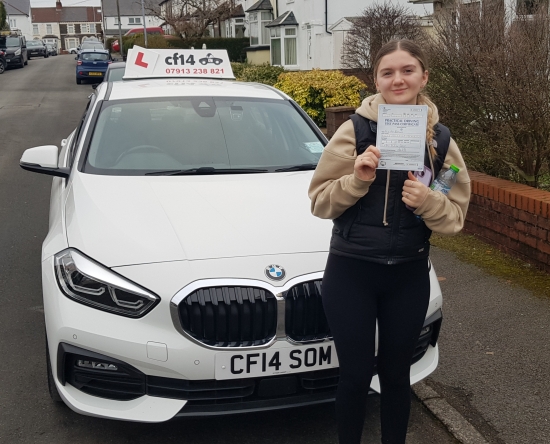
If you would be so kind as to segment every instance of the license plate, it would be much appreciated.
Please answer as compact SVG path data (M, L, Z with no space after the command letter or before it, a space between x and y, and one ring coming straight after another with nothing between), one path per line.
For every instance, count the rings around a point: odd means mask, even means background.
M338 361L334 344L319 344L314 345L241 352L225 352L217 353L215 357L215 379L218 380L287 374L338 367Z
M88 75L93 76L103 76L103 73L99 72L89 72Z

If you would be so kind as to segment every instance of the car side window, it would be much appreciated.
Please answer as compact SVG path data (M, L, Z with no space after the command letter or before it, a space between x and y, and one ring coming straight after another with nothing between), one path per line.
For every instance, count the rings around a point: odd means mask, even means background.
M92 107L91 105L95 102L96 95L92 94L81 119L77 130L75 135L72 140L72 144L70 148L69 159L69 168L72 168L78 147L80 143L83 130L86 121L90 111Z

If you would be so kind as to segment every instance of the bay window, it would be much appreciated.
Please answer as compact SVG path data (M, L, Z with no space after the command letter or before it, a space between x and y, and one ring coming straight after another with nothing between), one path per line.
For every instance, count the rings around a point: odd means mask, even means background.
M274 27L270 29L271 43L271 65L288 66L294 66L298 65L297 56L297 28L293 26L291 27Z
M251 12L249 15L250 35L250 46L261 45L268 45L270 38L270 33L268 28L266 28L266 25L273 20L271 11L259 11L255 12Z

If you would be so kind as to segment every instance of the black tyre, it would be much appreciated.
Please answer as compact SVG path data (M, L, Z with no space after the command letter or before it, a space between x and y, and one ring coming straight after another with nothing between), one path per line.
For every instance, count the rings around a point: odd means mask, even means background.
M24 68L25 64L23 56L22 55L21 60L19 66L20 68Z
M0 61L0 74L3 74L5 70L6 67L4 63Z
M44 58L48 58L49 56L50 55L46 54L45 53Z
M82 80L78 78L77 77L76 82L77 84L81 84L82 82Z
M26 61L25 59L24 65L28 65L28 57Z
M53 401L57 403L64 403L58 391L56 386L55 381L52 370L49 351L46 337L46 350L47 366L48 388L50 396Z

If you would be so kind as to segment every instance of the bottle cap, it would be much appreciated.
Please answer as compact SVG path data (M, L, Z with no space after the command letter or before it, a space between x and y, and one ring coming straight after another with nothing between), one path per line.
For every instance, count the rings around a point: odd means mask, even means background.
M458 167L453 164L450 167L450 169L454 171L456 173L457 173L461 170Z

